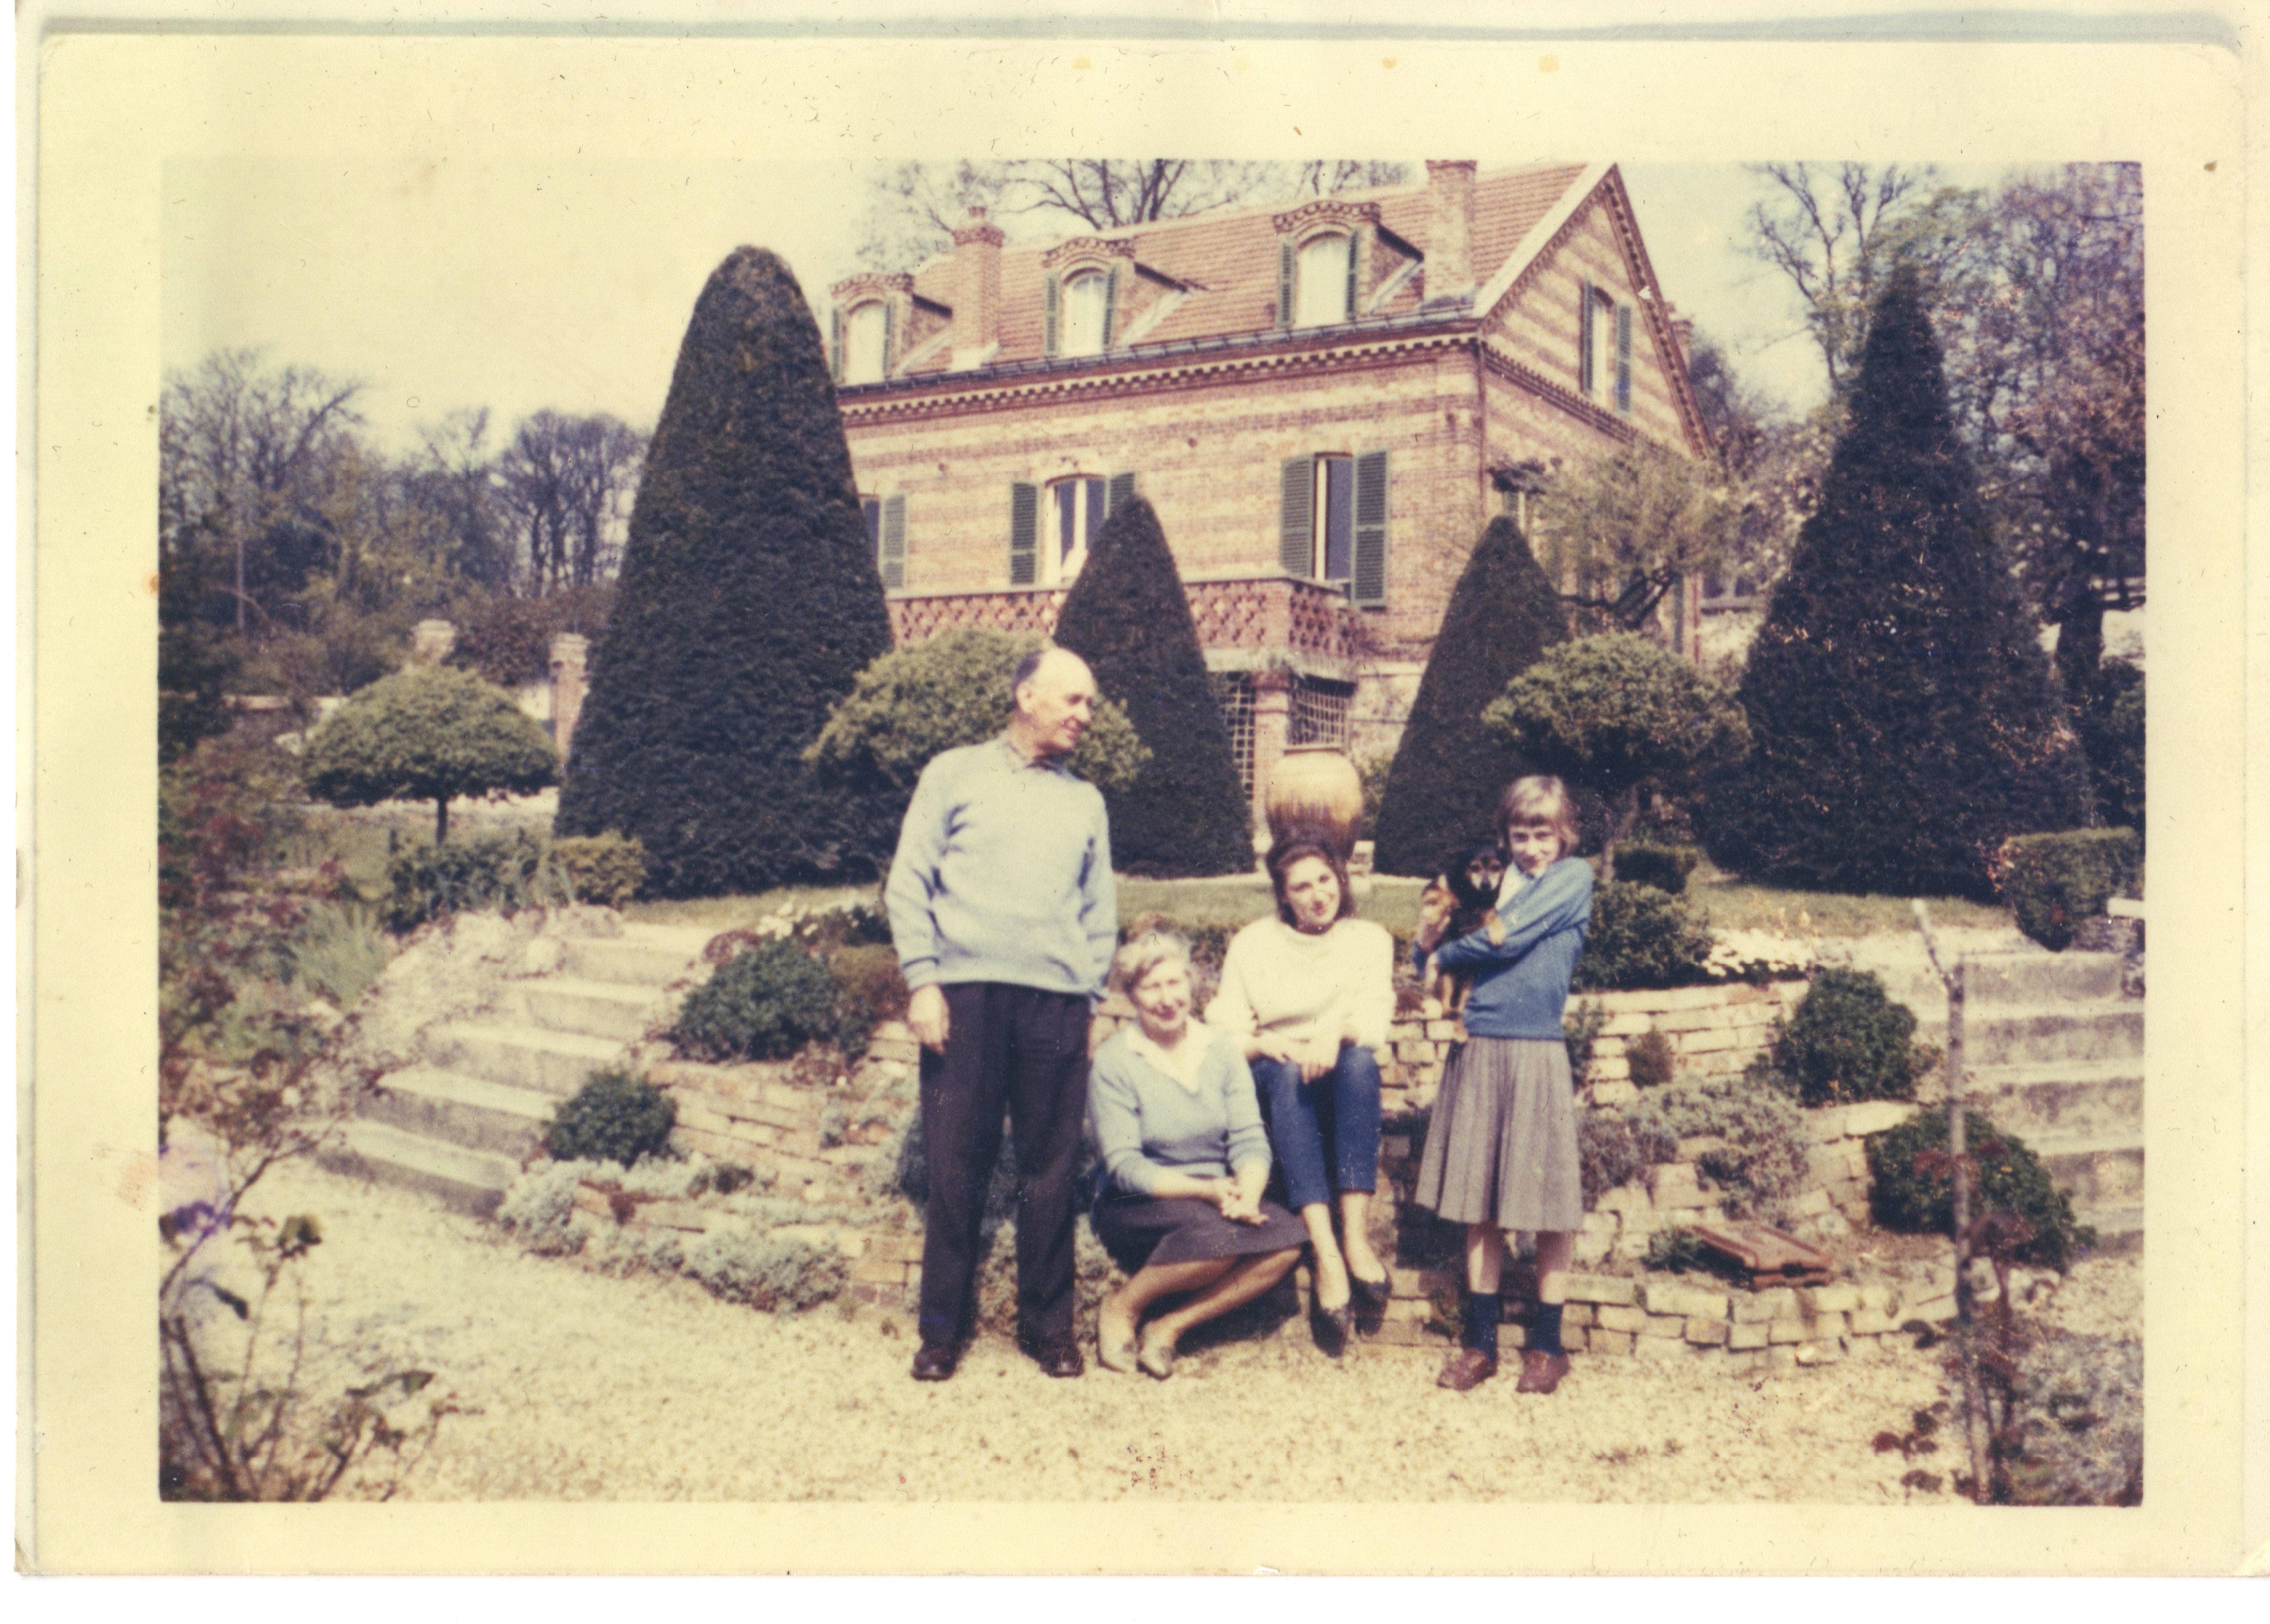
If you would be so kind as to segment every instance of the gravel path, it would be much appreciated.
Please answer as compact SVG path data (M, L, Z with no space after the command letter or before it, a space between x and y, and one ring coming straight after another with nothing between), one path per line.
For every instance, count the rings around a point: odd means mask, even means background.
M608 1278L578 1263L523 1255L494 1229L409 1195L294 1165L274 1172L256 1192L263 1211L316 1212L326 1235L308 1271L312 1316L336 1375L378 1356L434 1369L459 1407L399 1495L417 1500L1005 1500L1167 1499L1902 1502L1902 1458L1872 1453L1871 1439L1940 1395L1937 1354L1914 1352L1815 1371L1733 1377L1710 1360L1582 1359L1554 1398L1522 1398L1505 1376L1463 1398L1434 1389L1435 1353L1363 1346L1337 1368L1298 1339L1231 1343L1188 1356L1169 1383L1091 1371L1079 1382L1049 1381L1000 1338L981 1340L949 1384L911 1383L908 1321L872 1309L775 1317L718 1301L683 1277ZM2086 1272L2116 1265L2087 1264L2059 1295L2060 1314L2110 1324L2133 1313L2134 1294Z

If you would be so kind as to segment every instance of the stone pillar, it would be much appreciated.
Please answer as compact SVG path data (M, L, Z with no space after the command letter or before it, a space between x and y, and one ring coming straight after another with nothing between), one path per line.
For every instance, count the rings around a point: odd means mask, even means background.
M451 622L438 618L419 621L413 629L410 663L412 667L437 666L443 664L453 650L457 631Z
M1263 827L1271 775L1285 754L1289 737L1289 715L1293 673L1282 667L1257 671L1252 675L1253 777L1251 811L1256 828Z
M588 638L575 634L559 634L552 641L550 664L553 695L553 735L555 745L563 764L568 756L572 738L587 690Z
M1423 266L1426 303L1472 294L1475 287L1472 254L1474 188L1477 166L1474 159L1459 160L1427 160L1429 225Z
M987 220L983 207L971 207L965 224L953 231L953 267L952 370L968 370L986 364L998 339L1001 260L1004 233Z

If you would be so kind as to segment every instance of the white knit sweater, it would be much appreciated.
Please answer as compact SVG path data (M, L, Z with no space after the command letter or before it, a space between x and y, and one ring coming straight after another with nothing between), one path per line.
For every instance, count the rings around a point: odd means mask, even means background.
M1272 916L1249 923L1232 939L1225 957L1219 991L1204 1012L1205 1024L1243 1043L1259 1032L1297 1042L1319 1034L1337 1035L1353 1025L1356 1042L1376 1050L1385 1043L1393 1012L1393 939L1383 927L1368 921L1346 917L1320 935L1305 935Z

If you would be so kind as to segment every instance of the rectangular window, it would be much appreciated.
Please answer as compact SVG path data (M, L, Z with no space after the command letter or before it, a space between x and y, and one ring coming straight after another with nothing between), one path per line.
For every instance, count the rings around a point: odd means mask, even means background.
M880 563L881 505L879 499L862 496L860 504L868 548Z
M1633 308L1629 304L1614 305L1616 353L1614 404L1617 413L1629 415L1631 409L1632 375L1631 368Z
M1302 676L1295 678L1289 699L1287 745L1323 745L1344 749L1348 742L1348 718L1354 691L1351 684Z
M1343 583L1349 579L1352 568L1354 530L1354 459L1344 456L1327 456L1317 458L1315 476L1317 523L1313 574L1319 580Z
M1243 794L1250 797L1253 790L1254 762L1253 693L1250 672L1215 672L1209 676L1228 732Z
M1054 581L1061 584L1075 578L1094 544L1104 517L1106 483L1102 478L1077 478L1058 482L1051 487L1055 508L1055 549L1051 563Z

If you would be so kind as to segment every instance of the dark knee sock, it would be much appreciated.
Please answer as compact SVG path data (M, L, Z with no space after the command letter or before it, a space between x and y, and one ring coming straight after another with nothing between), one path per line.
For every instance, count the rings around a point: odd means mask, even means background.
M1530 1346L1548 1354L1559 1354L1564 1352L1562 1339L1562 1326L1564 1304L1539 1303L1536 1309Z
M1502 1314L1502 1298L1497 1292L1485 1294L1469 1289L1465 1301L1464 1346L1481 1351L1494 1358L1497 1355L1499 1324Z

